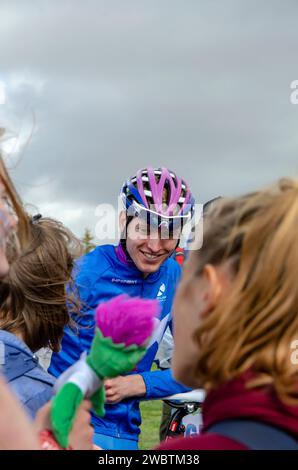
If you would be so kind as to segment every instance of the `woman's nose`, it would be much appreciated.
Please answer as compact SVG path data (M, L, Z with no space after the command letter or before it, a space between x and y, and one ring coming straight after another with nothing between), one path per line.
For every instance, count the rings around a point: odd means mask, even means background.
M162 242L159 236L155 237L149 237L148 242L147 240L147 245L150 250L155 253L159 252L162 248Z

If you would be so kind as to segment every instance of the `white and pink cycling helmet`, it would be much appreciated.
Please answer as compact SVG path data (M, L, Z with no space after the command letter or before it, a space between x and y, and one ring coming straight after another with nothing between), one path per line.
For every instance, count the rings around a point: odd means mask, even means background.
M166 168L156 168L148 167L138 171L136 175L128 179L122 187L120 195L126 209L128 216L137 216L144 217L148 224L152 224L158 228L165 226L173 231L176 227L182 227L193 218L195 201L187 184L184 180L177 176L176 173Z

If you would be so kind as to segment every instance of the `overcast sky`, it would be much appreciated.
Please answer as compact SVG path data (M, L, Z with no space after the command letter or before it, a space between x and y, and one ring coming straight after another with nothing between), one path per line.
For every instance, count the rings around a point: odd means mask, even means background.
M298 0L179 0L37 0L0 0L0 121L0 127L6 127L19 138L5 145L11 156L8 163L12 168L20 158L16 151L22 147L21 159L11 173L24 200L46 215L56 216L81 236L86 226L93 231L98 220L94 209L101 203L115 204L122 181L142 166L168 166L183 176L190 184L198 202L203 202L218 195L234 195L266 184L283 175L298 175L298 105L290 104L291 82L298 79Z

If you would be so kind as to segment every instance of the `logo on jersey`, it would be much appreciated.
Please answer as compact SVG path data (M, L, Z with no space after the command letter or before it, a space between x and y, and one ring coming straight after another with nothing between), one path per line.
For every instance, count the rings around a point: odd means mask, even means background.
M165 301L167 297L165 294L166 288L165 284L163 282L160 287L157 295L157 299L160 301Z
M139 282L136 280L123 279L117 278L112 278L112 283L117 283L131 285L135 285Z
M154 331L152 335L149 343L145 349L149 350L151 346L155 343L159 344L161 341L170 319L170 314L169 312L166 316L161 319L155 318L155 324Z

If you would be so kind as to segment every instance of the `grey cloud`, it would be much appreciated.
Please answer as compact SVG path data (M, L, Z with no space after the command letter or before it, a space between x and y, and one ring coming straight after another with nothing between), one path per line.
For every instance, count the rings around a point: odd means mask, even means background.
M78 234L86 224L95 227L94 208L98 203L114 203L123 179L145 165L167 165L183 175L190 183L197 198L201 202L218 194L235 194L257 187L285 174L297 174L297 133L298 107L290 103L290 82L298 78L296 62L298 41L297 20L298 6L297 1L271 2L228 0L220 2L189 1L183 2L174 0L142 2L136 1L42 1L26 1L1 1L0 43L7 46L1 49L1 78L12 84L12 77L19 77L19 85L9 88L6 110L0 110L9 125L19 127L22 115L30 121L30 109L35 111L36 125L33 137L13 175L25 200L49 209L48 200L58 201L54 212L64 218ZM73 219L65 214L81 207L84 214Z

